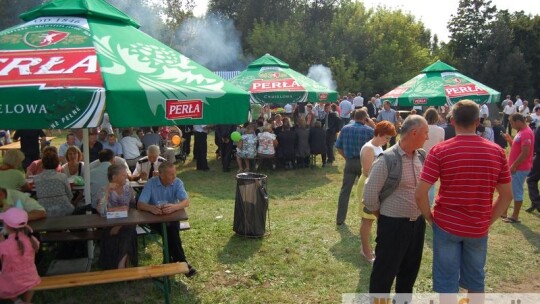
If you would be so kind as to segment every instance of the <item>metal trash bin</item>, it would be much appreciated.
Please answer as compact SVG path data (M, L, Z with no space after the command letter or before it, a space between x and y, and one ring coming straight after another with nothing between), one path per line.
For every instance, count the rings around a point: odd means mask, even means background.
M252 173L241 173L236 175L237 184L236 193L234 217L233 230L238 234L243 236L258 237L264 237L266 225L266 219L268 211L268 197L266 181L267 176L262 174Z

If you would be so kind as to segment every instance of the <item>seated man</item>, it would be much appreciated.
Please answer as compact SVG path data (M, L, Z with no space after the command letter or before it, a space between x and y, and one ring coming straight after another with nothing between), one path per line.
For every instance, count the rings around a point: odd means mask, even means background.
M137 203L137 209L149 212L156 215L165 214L170 214L189 206L189 198L182 181L176 177L176 169L174 163L164 162L159 167L159 176L151 178L144 187ZM170 262L187 262L183 248L179 232L179 222L169 222L167 225L167 240L169 247ZM189 271L185 276L190 277L195 275L197 271L188 262ZM151 228L161 234L160 224L151 224Z
M28 214L28 219L29 221L41 219L46 217L46 213L45 208L27 194L19 191L11 189L7 189L0 187L0 212L4 211L11 207L15 207L18 200L20 200L24 209Z
M157 172L159 167L162 163L166 161L165 158L159 156L160 150L158 146L154 145L150 145L147 150L146 156L138 160L131 179L134 180L146 180L154 176L154 172Z

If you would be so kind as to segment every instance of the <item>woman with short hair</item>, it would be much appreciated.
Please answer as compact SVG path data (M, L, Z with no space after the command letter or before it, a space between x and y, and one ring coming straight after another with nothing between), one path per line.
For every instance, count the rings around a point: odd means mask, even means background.
M71 215L74 211L74 207L71 202L73 196L67 174L55 172L60 162L57 154L49 152L43 155L42 160L44 171L34 177L34 183L38 202L46 209L47 215L51 217Z
M20 190L24 191L31 190L29 186L26 181L25 177L23 173L20 169L25 156L20 150L8 150L3 157L3 162L0 166L0 185L5 188L10 189Z

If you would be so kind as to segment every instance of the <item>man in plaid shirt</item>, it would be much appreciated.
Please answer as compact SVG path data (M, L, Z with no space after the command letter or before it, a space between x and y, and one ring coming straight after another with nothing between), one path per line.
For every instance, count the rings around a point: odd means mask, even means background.
M339 134L338 138L335 145L339 154L346 159L343 176L343 180L338 201L338 207L336 221L336 225L342 225L346 218L351 190L357 177L359 177L361 173L360 150L364 144L373 138L374 134L374 129L366 125L369 116L365 110L359 109L354 112L354 123L344 126Z

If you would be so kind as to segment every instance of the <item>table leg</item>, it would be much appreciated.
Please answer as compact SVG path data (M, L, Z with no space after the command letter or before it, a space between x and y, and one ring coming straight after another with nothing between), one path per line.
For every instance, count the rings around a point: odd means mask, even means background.
M167 229L167 223L161 223L162 229L162 238L163 256L163 260L166 264L170 262L169 248L168 244ZM163 277L163 292L166 304L170 304L170 280L168 276Z

